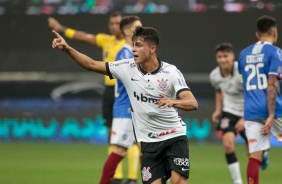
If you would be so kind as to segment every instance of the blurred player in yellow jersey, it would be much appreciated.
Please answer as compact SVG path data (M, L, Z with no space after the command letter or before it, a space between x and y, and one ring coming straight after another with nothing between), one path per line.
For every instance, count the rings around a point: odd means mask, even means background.
M111 35L103 33L93 34L88 33L81 31L75 30L64 26L52 17L48 18L49 27L57 32L64 33L65 37L70 39L74 39L82 42L102 48L103 56L103 61L108 62L115 61L116 55L120 49L124 46L125 42L124 38L120 30L120 23L122 16L119 12L115 12L110 15L108 24ZM110 80L109 76L105 76L105 90L103 96L103 114L104 122L108 129L109 135L108 139L108 143L110 143L111 130L112 126L113 112L114 94L114 90L115 80ZM136 158L135 154L139 154L139 150L136 145L135 145L128 149L128 161L129 165L128 172L128 178L137 179L137 174L135 169L131 168L135 165L133 159ZM122 182L123 175L122 170L122 164L120 163L116 170L112 184L118 184ZM109 146L108 152L111 153L112 151L112 146Z

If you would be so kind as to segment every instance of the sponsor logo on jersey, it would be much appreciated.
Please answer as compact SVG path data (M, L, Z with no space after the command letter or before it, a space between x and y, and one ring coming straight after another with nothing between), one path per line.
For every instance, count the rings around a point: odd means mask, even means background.
M163 136L168 134L175 133L176 132L176 128L172 128L174 129L159 132L150 132L148 135L148 137L152 138L156 138L160 136Z
M123 62L111 63L110 62L110 66L118 66L124 64L129 64L129 61L121 61Z
M144 87L144 89L149 90L154 90L154 88L150 86L152 85L149 83L148 82L147 86Z
M187 158L174 158L173 160L176 165L178 166L182 166L189 167L190 163L189 165L189 159Z
M148 181L151 177L152 179L152 175L150 171L149 172L150 168L150 167L145 168L147 167L143 167L143 170L141 171L142 173L142 180L144 181Z
M163 92L166 91L169 87L167 83L168 81L168 79L167 79L161 78L163 79L157 80L159 83L158 89Z
M139 80L132 77L131 76L131 81L139 81Z
M142 92L140 95L136 95L138 94L134 91L134 96L137 100L138 101L144 102L153 103L159 100L161 98L153 98L143 94Z

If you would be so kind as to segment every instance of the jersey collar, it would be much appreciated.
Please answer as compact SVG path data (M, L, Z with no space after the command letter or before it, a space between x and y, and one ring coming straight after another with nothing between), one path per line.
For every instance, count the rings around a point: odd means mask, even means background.
M150 74L154 75L158 73L161 69L163 64L162 61L159 60L161 59L157 58L159 62L159 64L158 68L154 71L150 73ZM144 75L145 75L149 72L147 72L141 68L140 64L137 65L137 66L140 72Z
M265 41L259 41L255 44L268 44L272 45L272 43Z

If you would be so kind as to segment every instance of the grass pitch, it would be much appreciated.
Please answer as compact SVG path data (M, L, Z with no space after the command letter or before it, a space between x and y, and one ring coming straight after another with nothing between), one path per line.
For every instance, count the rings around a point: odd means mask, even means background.
M107 156L107 145L95 145L84 143L58 144L56 143L20 143L0 143L0 183L3 184L98 184L101 174L104 162ZM191 143L190 148L190 163L191 167L189 183L196 184L231 184L232 182L226 165L221 144L212 144L200 145ZM270 152L270 164L268 169L260 172L261 184L281 184L282 164L282 148L272 148ZM237 156L240 162L243 179L245 184L246 179L245 175L247 162L247 156L243 145L237 145L236 150ZM124 167L124 175L127 176L126 163L126 158L123 163ZM140 175L139 173L139 183L141 184Z

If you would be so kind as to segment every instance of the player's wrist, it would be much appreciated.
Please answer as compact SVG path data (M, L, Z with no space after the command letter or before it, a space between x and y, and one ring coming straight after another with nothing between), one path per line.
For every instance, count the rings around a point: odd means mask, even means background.
M76 32L76 30L70 28L64 27L63 31L64 29L64 34L67 38L72 39L74 36Z

